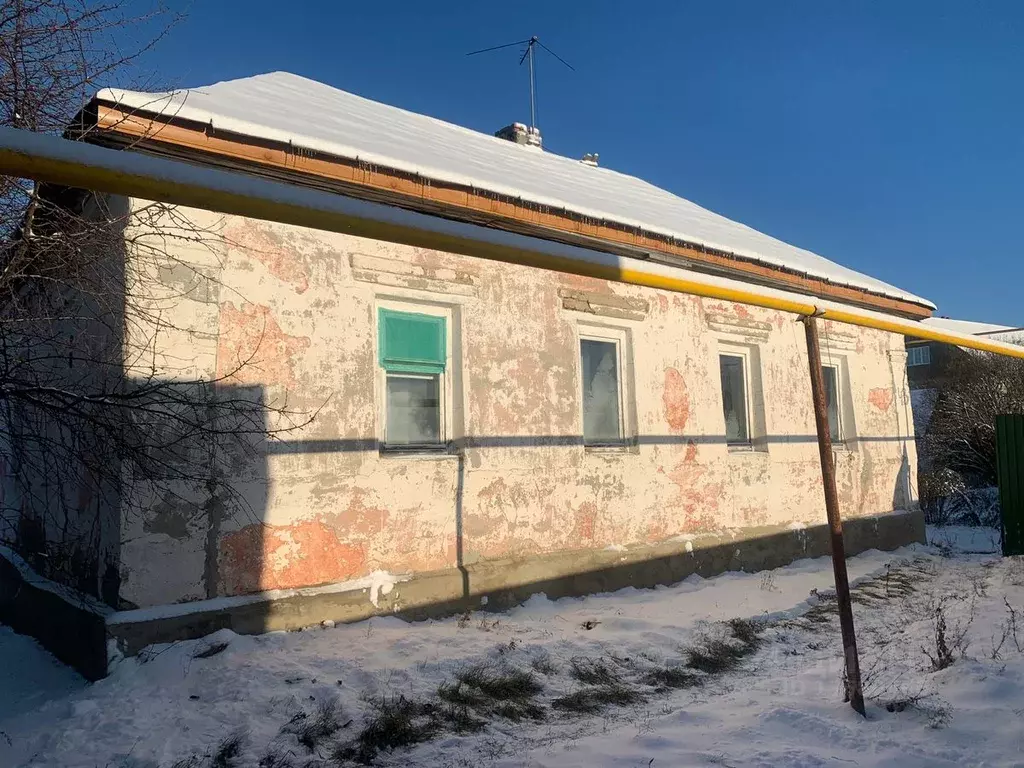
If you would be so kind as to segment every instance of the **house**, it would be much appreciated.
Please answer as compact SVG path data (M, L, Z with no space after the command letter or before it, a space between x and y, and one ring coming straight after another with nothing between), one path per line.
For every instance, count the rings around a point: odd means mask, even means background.
M451 252L179 206L173 218L147 219L125 235L125 270L149 269L161 287L157 311L124 318L117 348L141 350L124 367L187 383L207 380L254 395L275 427L286 411L312 417L241 454L220 457L211 442L208 482L101 509L104 543L93 586L76 584L108 604L101 632L128 654L153 641L195 636L225 625L248 633L394 613L409 616L513 603L539 591L555 596L670 583L691 574L771 567L829 551L804 333L794 313L558 271L526 259L481 260ZM537 132L515 124L493 136L375 102L291 74L273 73L172 94L101 90L82 114L81 129L93 143L233 171L509 233L623 256L680 278L708 274L729 284L914 321L926 319L935 307L925 299L748 228L635 177L540 149ZM827 410L849 553L923 541L923 521L908 488L916 463L909 416L905 345L900 333L821 321ZM149 237L161 243L156 262L136 250ZM186 219L203 238L169 236ZM40 548L62 534L43 525ZM125 209L144 209L146 199L120 200Z
M906 340L907 353L908 379L912 390L934 389L937 381L941 378L952 356L961 352L955 345L908 336ZM1000 325L981 322L958 320L942 317L931 317L923 320L922 325L926 327L980 336L995 340L1013 344L1024 344L1024 328Z

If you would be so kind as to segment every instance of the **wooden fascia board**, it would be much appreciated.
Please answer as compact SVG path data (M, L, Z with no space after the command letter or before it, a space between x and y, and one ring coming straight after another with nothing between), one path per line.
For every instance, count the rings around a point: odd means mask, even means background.
M178 147L206 158L219 157L250 167L273 169L309 179L318 179L339 184L358 194L359 188L373 192L372 200L390 196L395 204L479 223L483 217L490 226L566 241L585 239L592 248L604 245L610 252L655 252L683 259L697 268L878 310L917 319L931 317L932 309L921 305L838 284L722 252L696 247L646 232L514 200L504 199L476 190L376 166L371 167L357 161L298 150L288 145L210 130L202 125L127 111L97 101L96 126L101 135L115 134L121 142Z

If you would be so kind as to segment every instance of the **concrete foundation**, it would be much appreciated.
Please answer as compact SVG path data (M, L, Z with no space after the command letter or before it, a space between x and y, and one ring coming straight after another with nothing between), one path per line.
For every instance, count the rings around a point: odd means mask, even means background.
M828 527L824 524L796 530L771 526L742 529L725 534L623 550L580 550L520 560L491 561L462 568L415 574L372 603L367 589L340 592L310 591L290 596L225 605L225 601L203 601L181 606L168 606L155 618L146 618L144 610L114 613L107 618L108 635L116 640L121 651L131 656L149 644L196 638L226 627L240 634L299 629L329 620L339 623L354 622L381 615L393 615L410 620L441 617L468 610L504 610L542 592L552 599L613 591L627 587L646 588L677 583L694 573L707 578L730 570L753 571L780 567L799 559L825 556L829 551ZM847 552L851 556L869 549L889 550L925 541L924 519L921 512L899 512L849 520L844 527Z

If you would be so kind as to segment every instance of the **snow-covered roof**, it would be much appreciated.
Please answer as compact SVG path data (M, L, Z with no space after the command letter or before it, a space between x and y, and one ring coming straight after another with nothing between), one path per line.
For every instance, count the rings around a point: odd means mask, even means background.
M929 301L721 216L636 177L539 150L371 100L290 73L276 72L170 93L146 93L114 89L99 91L97 98L129 109L174 116L245 136L289 143L293 146L415 174L437 181L457 184L643 230L885 296L934 308Z
M1014 344L1024 346L1024 328L1016 328L1012 329L983 334L986 338L1010 344Z
M1017 330L1014 327L973 321L958 320L942 317L933 317L922 320L921 323L935 329L975 335L987 335L1000 332Z

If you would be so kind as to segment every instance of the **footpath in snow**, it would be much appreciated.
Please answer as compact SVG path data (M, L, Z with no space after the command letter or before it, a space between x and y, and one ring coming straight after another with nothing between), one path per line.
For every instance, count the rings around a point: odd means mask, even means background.
M865 721L840 701L842 664L830 561L824 557L757 574L732 573L705 580L693 577L673 587L550 601L540 595L508 613L479 613L413 624L382 617L351 625L244 637L224 631L200 640L158 646L117 664L109 678L89 685L28 640L0 626L0 765L156 768L297 767L369 764L393 766L645 766L939 766L1024 764L1024 562L976 552L992 548L993 538L972 530L946 528L929 534L942 545L863 554L849 561L869 715Z

